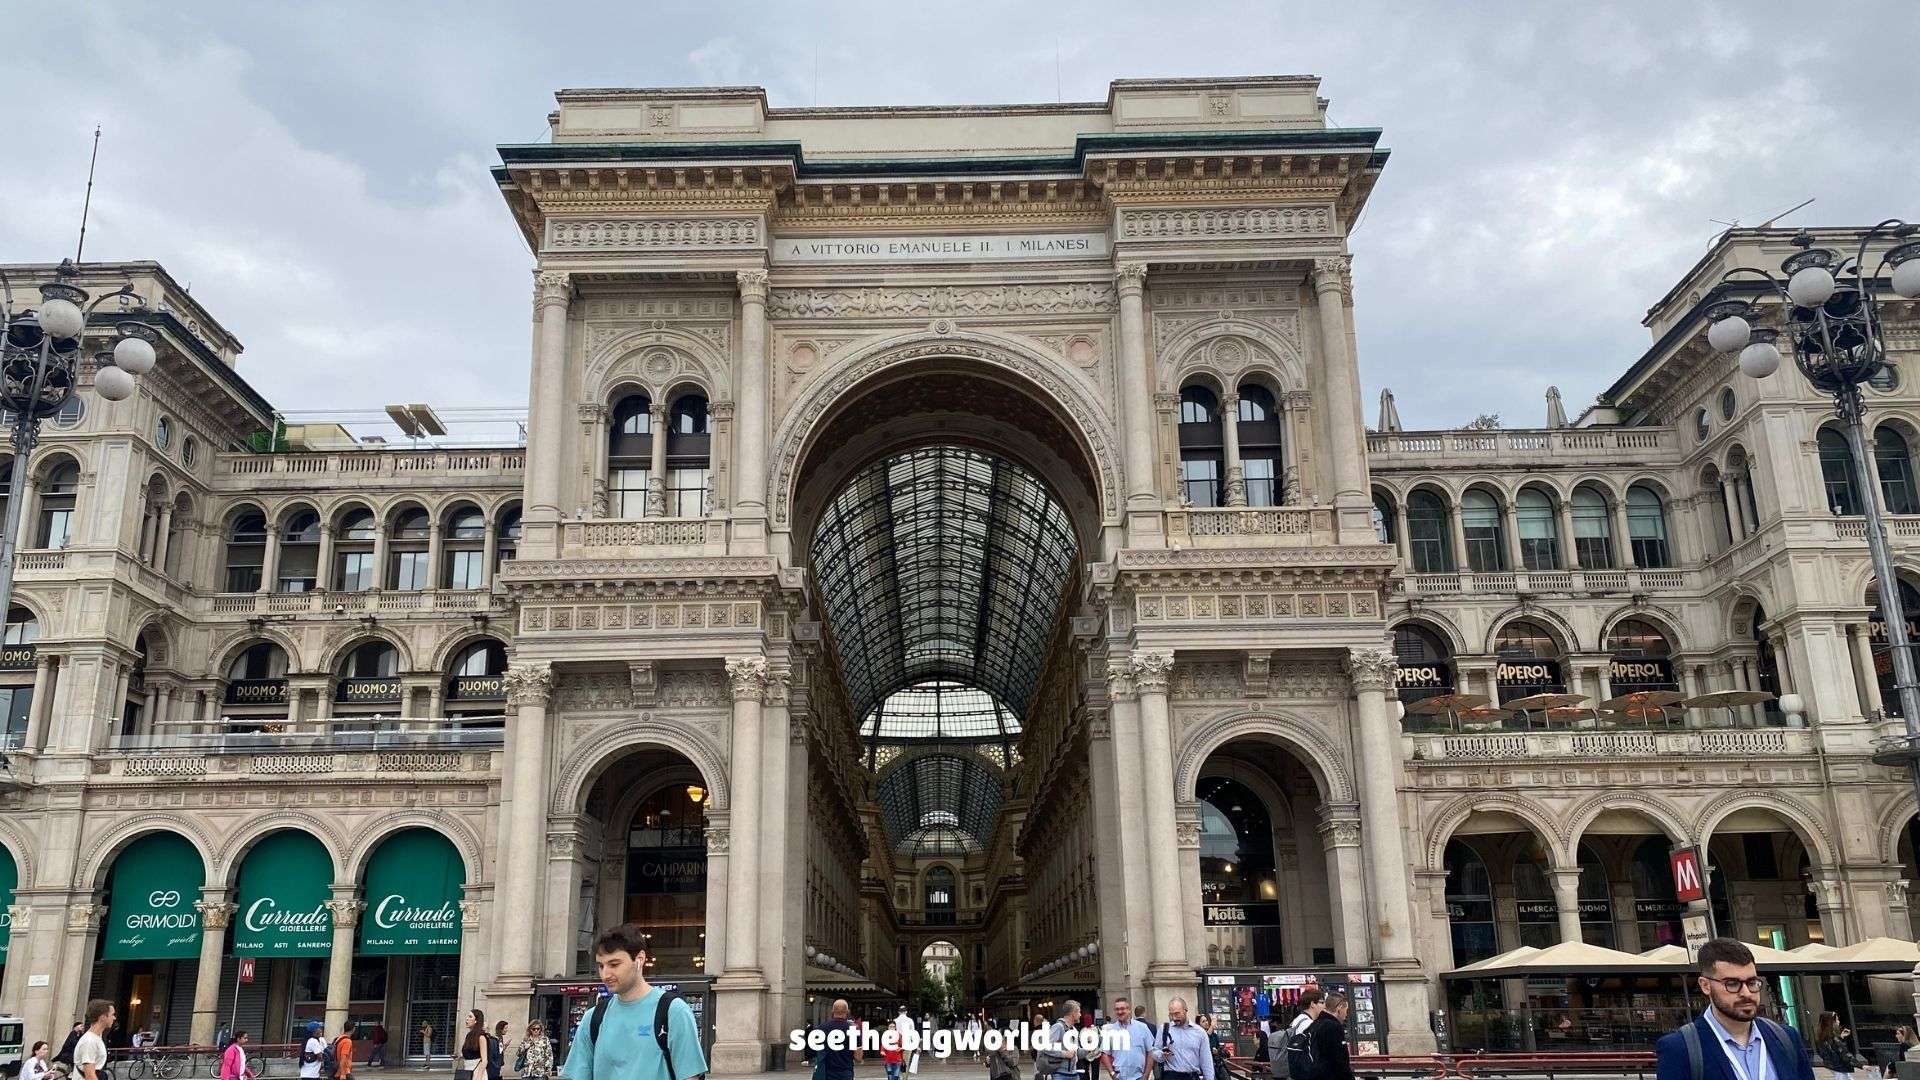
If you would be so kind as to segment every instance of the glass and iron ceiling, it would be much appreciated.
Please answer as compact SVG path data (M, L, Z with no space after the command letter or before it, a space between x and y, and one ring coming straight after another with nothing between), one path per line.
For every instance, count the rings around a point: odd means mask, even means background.
M975 450L940 445L879 460L854 476L830 503L816 534L811 562L851 698L860 716L869 767L886 772L879 789L884 825L898 852L975 851L990 833L1001 802L1000 771L1012 765L1022 717L1031 702L1078 549L1068 514L1035 475L1012 462ZM952 745L953 754L923 755L885 769L908 746Z

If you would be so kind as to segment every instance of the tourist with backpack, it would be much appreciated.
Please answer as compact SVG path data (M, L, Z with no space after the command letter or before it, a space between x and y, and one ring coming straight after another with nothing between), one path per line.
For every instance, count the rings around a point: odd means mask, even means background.
M1302 991L1299 997L1300 1012L1290 1021L1274 1055L1272 1074L1276 1080L1284 1076L1288 1080L1311 1080L1311 1061L1307 1034L1311 1026L1324 1011L1325 994L1316 987Z
M1330 993L1324 999L1324 1007L1306 1030L1309 1080L1355 1080L1355 1074L1351 1066L1345 1023L1349 1009L1348 999L1340 993Z
M306 1026L299 1062L299 1077L303 1080L321 1080L325 1066L324 1059L328 1052L328 1043L322 1037L323 1024L319 1021L310 1021Z
M354 1037L357 1032L356 1024L352 1021L346 1021L340 1034L329 1045L323 1060L323 1075L333 1080L351 1080L354 1050Z
M577 1027L562 1074L568 1080L697 1080L708 1072L700 1032L690 1005L676 993L650 985L643 974L648 955L644 933L638 925L629 923L601 932L593 948L600 978L609 994L588 1010Z
M1697 1018L1656 1042L1656 1071L1658 1080L1814 1080L1809 1051L1798 1032L1759 1015L1767 982L1758 975L1751 949L1735 939L1715 938L1699 947L1697 985L1708 1005Z

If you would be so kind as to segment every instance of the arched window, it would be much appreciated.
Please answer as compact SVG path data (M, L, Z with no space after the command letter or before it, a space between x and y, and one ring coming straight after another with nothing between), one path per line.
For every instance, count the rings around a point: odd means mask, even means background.
M1265 386L1250 383L1240 386L1236 424L1247 506L1263 507L1279 505L1283 498L1281 470L1283 433L1272 393Z
M1574 493L1571 505L1577 558L1581 569L1608 569L1614 566L1610 515L1607 502L1599 492L1590 487L1580 487Z
M445 698L449 714L468 712L499 714L505 699L504 675L507 667L506 649L499 641L485 640L469 644L455 656L448 674Z
M1491 494L1481 489L1471 489L1463 495L1461 503L1461 520L1466 543L1468 569L1477 572L1506 571L1504 532L1500 507Z
M1672 565L1672 560L1662 502L1657 493L1645 486L1636 484L1628 489L1626 513L1634 564L1642 568L1664 568Z
M709 511L708 490L711 478L708 401L698 394L686 394L674 401L670 411L670 429L667 438L667 474L666 496L668 517L704 517Z
M227 678L233 680L281 679L287 675L289 667L287 655L280 646L272 642L257 642L244 650L234 658L227 672Z
M1670 859L1671 841L1662 835L1642 840L1635 849L1628 869L1634 892L1640 944L1644 950L1670 944L1685 945L1682 921L1684 906L1676 898Z
M71 461L65 461L53 467L46 477L41 492L37 539L39 547L51 549L66 548L71 541L74 527L79 476L79 466Z
M949 926L955 924L955 916L957 888L954 873L945 865L936 865L927 872L924 882L927 925Z
M1713 534L1712 541L1717 551L1724 551L1732 545L1734 535L1732 519L1726 496L1725 481L1716 466L1710 464L1702 471L1700 483L1700 496L1706 500L1709 510Z
M302 509L289 512L284 519L278 562L276 592L297 593L310 591L317 587L319 548L322 530L319 515L313 511Z
M1495 651L1498 662L1494 672L1500 703L1537 694L1564 692L1559 643L1543 626L1526 619L1516 619L1503 627L1495 639Z
M340 591L363 591L375 588L377 580L374 551L377 532L376 520L372 511L363 508L350 511L341 520L336 532L336 546L334 574L334 588Z
M1463 841L1455 839L1448 842L1443 856L1446 873L1445 898L1448 910L1453 950L1453 960L1456 967L1495 956L1498 951L1490 877L1484 862L1475 849Z
M1521 490L1516 499L1516 514L1523 565L1527 570L1553 570L1559 567L1560 559L1558 549L1556 509L1548 496L1538 489L1529 487Z
M1605 647L1610 654L1609 684L1613 695L1655 691L1678 691L1678 685L1671 659L1671 643L1656 626L1643 620L1630 618L1619 621L1608 634Z
M248 508L235 515L231 521L226 539L224 590L231 593L257 592L261 586L266 544L268 537L268 525L264 515L256 510Z
M1452 572L1454 565L1446 504L1434 492L1419 489L1409 495L1407 501L1407 526L1409 548L1414 571L1420 573Z
M393 646L383 641L374 641L362 644L348 654L340 674L345 678L388 678L397 675L398 653Z
M400 512L393 520L388 561L388 575L392 588L400 590L422 590L432 587L430 559L431 520L427 511L418 507L411 507Z
M1828 507L1834 515L1844 516L1858 515L1862 512L1855 481L1854 461L1850 446L1840 432L1830 427L1821 428L1817 436L1818 453Z
M1879 473L1886 512L1901 515L1920 513L1920 499L1917 499L1910 449L1906 440L1893 425L1882 425L1875 431L1874 442L1875 458Z
M376 640L363 643L348 653L339 670L335 698L337 706L370 706L381 712L391 713L401 700L401 690L398 674L398 654L394 646L384 641Z
M1378 542L1392 546L1398 542L1398 522L1393 503L1383 494L1375 492L1372 502L1372 511L1374 528Z
M168 519L163 564L159 569L168 576L179 580L182 567L191 567L193 563L190 550L190 537L194 507L192 499L183 491L175 498L171 515Z
M517 545L521 535L521 509L516 505L501 514L496 530L496 561L492 571L497 574L501 562L513 559L517 551Z
M233 719L285 717L288 702L287 677L290 667L287 655L279 645L268 641L260 641L249 646L233 658L226 672L225 702L230 724ZM242 723L237 730L258 730L257 726Z
M1393 645L1397 666L1395 676L1398 695L1403 704L1409 707L1426 697L1453 692L1455 683L1450 657L1450 651L1443 637L1416 623L1404 623L1394 629ZM1413 721L1418 718L1410 713L1406 720Z
M1222 469L1223 438L1217 397L1208 388L1196 385L1182 388L1178 432L1181 473L1181 489L1184 500L1193 507L1216 507L1224 504Z
M1250 936L1250 963L1262 965L1281 963L1280 924L1273 827L1268 807L1250 788L1230 778L1206 777L1197 786L1201 819L1200 856L1201 890L1209 925L1245 928Z
M653 446L656 435L653 429L650 399L644 395L629 395L615 404L609 423L608 470L608 513L615 518L637 518L646 516Z
M487 526L483 511L470 505L458 508L451 513L445 530L446 568L442 576L442 586L453 589L478 589L486 587L487 579L484 563Z
M676 782L651 793L641 802L627 827L625 872L602 887L621 888L623 919L639 924L648 936L649 960L666 972L698 972L704 952L707 877L706 792L698 783Z
M35 615L25 607L16 605L11 608L5 626L4 645L24 645L33 644L38 641L41 631L40 625Z

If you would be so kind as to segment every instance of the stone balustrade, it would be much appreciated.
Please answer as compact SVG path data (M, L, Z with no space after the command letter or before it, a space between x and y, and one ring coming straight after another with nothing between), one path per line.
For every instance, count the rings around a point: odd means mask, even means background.
M1329 508L1277 507L1190 507L1166 510L1166 535L1174 546L1203 546L1244 547L1250 544L1303 547L1335 543L1333 511Z
M321 590L285 593L221 593L193 599L205 605L204 614L215 616L240 616L275 615L393 614L447 612L499 614L505 611L505 600L486 589L435 589L427 590L375 590L343 591Z
M1488 462L1510 467L1537 462L1598 463L1630 460L1643 464L1678 462L1680 455L1674 432L1668 428L1582 428L1369 432L1367 438L1369 464L1376 472L1398 466L1428 466Z
M1499 731L1407 735L1413 743L1409 763L1606 759L1672 760L1703 756L1760 758L1814 754L1816 733L1808 728L1759 727L1661 730L1583 731L1579 730Z

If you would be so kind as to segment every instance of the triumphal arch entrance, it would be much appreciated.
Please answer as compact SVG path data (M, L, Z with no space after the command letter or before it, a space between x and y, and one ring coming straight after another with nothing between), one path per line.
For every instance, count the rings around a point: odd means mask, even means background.
M1397 787L1401 769L1382 605L1395 557L1370 520L1345 237L1386 160L1375 130L1330 128L1312 78L1115 82L1105 102L1031 106L778 109L757 89L561 91L545 142L500 147L499 187L535 258L532 396L523 536L502 577L515 605L508 757L484 995L495 1013L527 1009L536 982L584 973L593 928L635 919L653 934L655 977L709 986L716 1069L757 1068L784 1033L839 998L886 1016L900 999L1012 1017L1076 996L1095 1008L1126 994L1160 1017L1176 994L1240 1022L1277 1015L1305 979L1339 980L1365 1002L1355 1034L1408 1053L1429 1040Z

